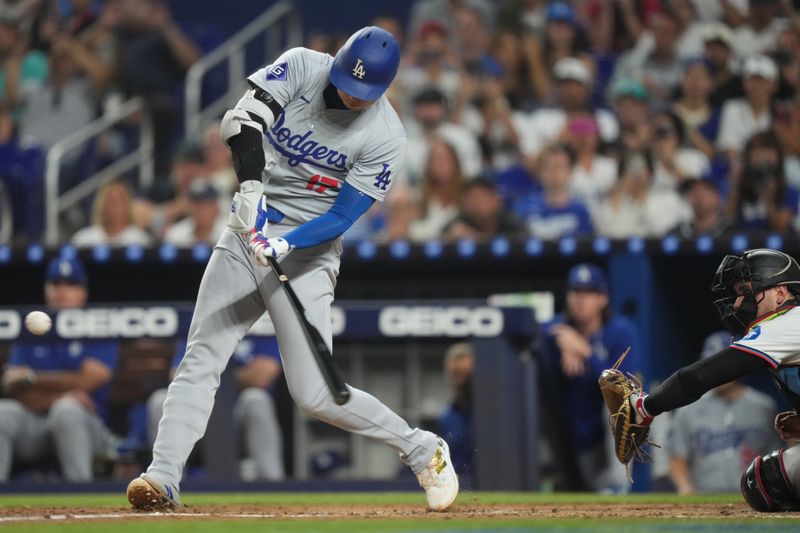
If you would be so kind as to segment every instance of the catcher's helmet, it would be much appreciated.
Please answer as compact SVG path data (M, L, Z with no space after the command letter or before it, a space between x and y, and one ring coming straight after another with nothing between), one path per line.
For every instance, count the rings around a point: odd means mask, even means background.
M364 100L374 100L380 97L390 85L396 74L400 59L400 49L395 37L389 32L381 28L370 26L355 32L337 53L330 71L330 81L336 87L352 97Z
M787 285L794 294L800 293L800 267L794 258L782 252L771 249L752 249L737 255L728 255L724 257L715 274L711 290L723 296L714 302L723 323L734 334L740 335L744 333L751 322L756 318L758 302L756 300L756 294L774 286ZM741 294L737 294L735 286L737 282L750 282L750 288L744 290ZM739 309L732 308L739 295L745 297Z

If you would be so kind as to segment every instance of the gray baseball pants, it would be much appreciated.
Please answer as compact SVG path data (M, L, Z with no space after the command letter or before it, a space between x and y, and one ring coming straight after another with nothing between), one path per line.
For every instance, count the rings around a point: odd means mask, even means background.
M351 386L351 400L343 406L336 405L326 385L291 305L273 272L254 261L242 236L226 230L216 246L202 279L188 336L186 353L169 388L153 451L153 461L146 472L165 482L178 486L185 463L195 443L204 434L222 372L235 348L254 322L266 311L272 320L281 352L284 372L290 393L301 411L340 428L387 444L398 452L402 461L418 473L426 466L437 448L437 437L429 432L414 428L374 397ZM306 311L307 318L320 332L328 344L332 346L330 307L333 300L341 250L341 238L316 247L293 251L280 261ZM282 235L294 228L275 224L269 227L268 236Z

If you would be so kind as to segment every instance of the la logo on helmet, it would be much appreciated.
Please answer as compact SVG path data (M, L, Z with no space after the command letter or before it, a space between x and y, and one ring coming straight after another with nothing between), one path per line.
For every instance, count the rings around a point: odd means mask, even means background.
M357 59L357 61L355 67L354 67L352 72L354 76L360 79L363 79L366 73L361 59Z

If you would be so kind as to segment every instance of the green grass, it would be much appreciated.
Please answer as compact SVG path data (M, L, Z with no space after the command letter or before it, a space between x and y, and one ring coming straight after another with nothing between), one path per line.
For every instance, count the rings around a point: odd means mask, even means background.
M800 531L800 515L762 515L752 518L671 519L663 518L622 519L618 518L598 519L540 519L505 517L462 518L439 515L428 517L422 515L413 517L349 520L337 519L272 519L250 520L183 516L173 519L143 517L123 520L64 522L0 523L0 531L47 533L58 531L81 533L234 533L260 531L296 533L345 531L350 532L462 532L585 531L610 533L639 532L651 533L724 531L734 533ZM270 506L319 504L328 506L367 505L424 505L424 497L421 493L243 493L221 494L197 493L183 494L184 502L199 512L204 505L264 505L263 513L270 513ZM463 505L499 504L556 506L560 504L631 504L716 504L741 503L741 496L734 494L685 497L671 494L639 494L624 496L607 496L588 494L542 493L477 493L463 492L457 501ZM123 493L81 495L0 495L0 507L63 508L70 509L107 507L113 513L127 505Z

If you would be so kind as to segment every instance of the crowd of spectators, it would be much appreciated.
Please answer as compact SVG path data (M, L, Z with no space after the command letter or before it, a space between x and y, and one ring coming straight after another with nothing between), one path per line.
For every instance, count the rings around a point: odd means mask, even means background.
M737 230L785 234L800 229L800 16L792 0L505 0L416 0L405 23L385 15L372 21L396 34L403 50L399 74L387 94L408 130L408 153L404 175L393 177L393 193L351 230L350 238L422 240L530 236L546 239L600 235L615 238L710 234L714 237ZM197 136L200 144L178 144L175 87L200 52L173 22L164 0L125 0L50 2L43 0L6 0L0 3L0 142L33 137L45 148L91 119L121 95L146 95L156 123L158 177L152 190L105 187L97 195L93 212L63 225L62 237L83 245L170 242L181 246L216 240L225 205L236 185L226 148L218 141L216 123ZM334 55L346 36L310 30L305 46ZM94 147L93 158L111 160L118 149L112 137ZM72 162L79 178L86 165L83 156Z

